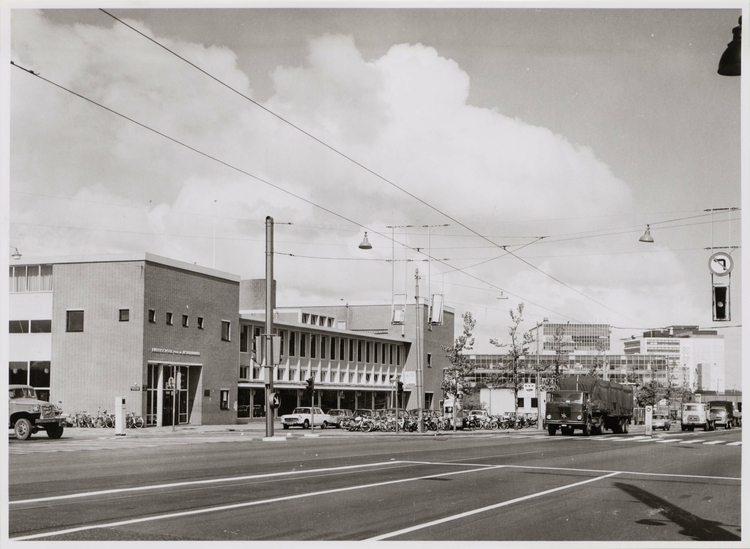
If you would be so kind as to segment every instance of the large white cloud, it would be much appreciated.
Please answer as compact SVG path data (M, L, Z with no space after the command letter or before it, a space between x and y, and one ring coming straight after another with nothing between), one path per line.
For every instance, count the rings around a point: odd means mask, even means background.
M391 242L371 233L372 252L357 250L362 230L308 203L313 202L388 235L386 225L447 223L443 216L256 107L117 23L110 28L50 24L39 11L14 11L12 59L53 80L307 200L302 200L185 149L15 69L12 75L12 239L29 254L146 251L211 266L216 245L216 267L248 277L263 277L263 219L270 214L281 224L276 228L277 250L297 256L278 256L279 303L357 300L387 301L390 297L391 264L355 261L367 257L390 259ZM306 64L273 70L274 93L264 105L435 207L483 234L491 234L503 222L503 235L516 236L585 230L592 211L633 211L632 191L590 150L546 129L467 103L471 80L458 64L426 44L398 44L374 62L364 60L352 36L325 36L311 39ZM704 304L691 296L676 305L674 281L688 277L681 263L668 251L649 256L649 268L660 272L657 285L637 255L603 255L614 249L635 251L636 234L618 240L594 239L529 247L518 254L594 254L580 259L533 258L529 262L612 310L608 310L510 256L470 270L472 274L542 307L526 307L533 320L558 313L585 321L604 320L629 325L632 318L645 326L689 322ZM237 67L239 51L153 36L251 98L253 85ZM433 265L433 290L445 283L446 302L460 310L498 308L492 292L465 287L490 287L459 274L439 274L447 268ZM503 253L499 248L455 249L460 241L470 246L489 245L480 239L451 239L434 232L435 257L450 257L460 267ZM397 289L413 295L413 267L426 275L425 263L410 263L407 277L399 264ZM424 248L427 244L425 229L414 229L408 244ZM507 315L490 314L490 333L507 324ZM529 219L569 218L566 224L534 224ZM470 234L452 221L450 234ZM100 230L61 230L54 227L86 227ZM131 22L153 37L144 22ZM52 195L78 199L59 202Z

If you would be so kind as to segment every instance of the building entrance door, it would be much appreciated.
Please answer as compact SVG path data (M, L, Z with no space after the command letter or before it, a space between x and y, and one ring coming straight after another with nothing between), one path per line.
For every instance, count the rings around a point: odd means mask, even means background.
M162 425L165 426L184 424L188 424L188 397L189 389L188 366L168 365L163 365L164 369L162 379L163 400L162 401Z

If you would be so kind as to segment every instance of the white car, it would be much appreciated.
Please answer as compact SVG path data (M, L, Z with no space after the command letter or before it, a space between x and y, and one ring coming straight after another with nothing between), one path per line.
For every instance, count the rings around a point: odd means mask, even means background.
M311 407L296 407L291 414L282 415L281 420L283 429L287 429L292 426L299 426L306 430L314 423L315 426L325 429L328 425L333 423L332 418L327 414L323 412L321 408L315 406L311 411Z

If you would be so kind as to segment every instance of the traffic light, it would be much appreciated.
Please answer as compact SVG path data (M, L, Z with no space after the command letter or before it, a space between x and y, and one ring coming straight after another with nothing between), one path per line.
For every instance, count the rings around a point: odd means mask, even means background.
M314 390L314 378L312 377L306 379L307 387L306 385L306 390L310 392L313 392Z
M397 384L397 392L399 396L403 394L403 382L399 381Z
M729 305L730 297L729 286L713 286L713 321L730 321L730 309Z

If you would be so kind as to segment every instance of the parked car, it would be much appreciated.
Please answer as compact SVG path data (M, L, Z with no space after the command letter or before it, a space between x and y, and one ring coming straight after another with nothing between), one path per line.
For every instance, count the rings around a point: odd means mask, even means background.
M353 418L360 417L373 418L376 416L376 412L372 409L356 409L353 413Z
M281 420L283 429L287 429L292 426L299 426L305 429L310 428L313 424L324 429L331 424L331 416L323 412L321 408L315 406L311 411L311 407L296 407L291 414L282 415Z
M657 429L670 430L672 421L669 416L660 414L656 414L652 416L652 429L656 430Z
M62 415L62 410L55 405L37 398L34 388L29 385L9 385L9 428L14 429L17 440L26 440L33 434L37 433L40 429L45 430L49 438L58 439L62 436L64 429L64 419Z
M353 414L352 410L346 409L332 409L327 412L331 419L330 425L337 428L341 428L341 424L344 419L352 418Z

